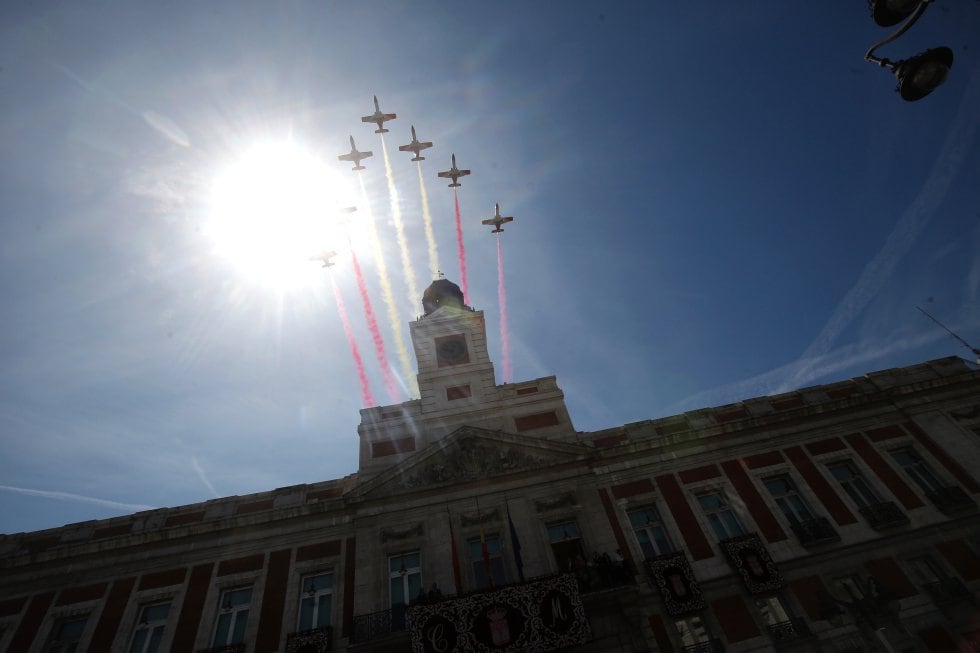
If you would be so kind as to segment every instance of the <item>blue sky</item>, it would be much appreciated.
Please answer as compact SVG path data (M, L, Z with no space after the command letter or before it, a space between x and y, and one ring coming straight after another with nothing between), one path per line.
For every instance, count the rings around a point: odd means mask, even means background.
M339 477L356 471L361 390L327 276L314 266L302 285L283 290L221 257L208 229L213 181L254 143L288 141L317 155L338 178L356 184L348 165L336 161L353 133L359 148L375 151L363 176L372 212L401 322L398 336L390 327L372 249L356 249L394 369L401 375L394 344L421 311L400 261L378 135L360 121L377 93L383 110L399 114L386 139L417 288L431 281L416 165L394 147L408 141L410 124L434 144L422 166L440 268L459 284L452 193L437 176L453 154L472 171L459 193L472 306L484 310L499 381L502 368L496 241L480 223L497 201L515 219L502 235L513 379L557 374L577 430L587 431L969 352L913 308L920 304L972 343L980 343L980 66L980 4L937 0L913 29L879 53L895 60L941 44L953 49L956 59L948 82L919 103L902 102L888 73L862 61L867 47L888 33L871 22L864 1L809 7L796 3L673 3L195 2L6 3L0 11L0 433L0 532L11 533ZM347 252L340 246L334 274L347 308L375 398L388 401Z

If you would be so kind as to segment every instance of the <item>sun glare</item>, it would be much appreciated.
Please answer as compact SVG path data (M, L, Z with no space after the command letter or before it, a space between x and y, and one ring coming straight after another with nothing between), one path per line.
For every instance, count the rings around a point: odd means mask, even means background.
M319 267L309 259L324 250L342 251L346 242L340 208L352 205L353 194L345 181L312 153L293 143L282 142L255 145L216 176L212 188L210 217L205 231L214 240L216 252L230 260L246 274L257 281L283 289L300 286L315 278Z

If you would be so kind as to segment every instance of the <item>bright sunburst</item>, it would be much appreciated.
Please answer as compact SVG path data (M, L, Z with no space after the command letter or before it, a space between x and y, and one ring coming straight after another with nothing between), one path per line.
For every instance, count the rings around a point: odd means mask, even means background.
M342 224L338 209L347 205L353 196L345 181L312 153L291 142L257 144L217 175L212 186L211 213L206 230L215 243L216 252L226 257L252 279L283 289L299 286L316 277L317 265L309 258L326 249L340 250L344 242Z

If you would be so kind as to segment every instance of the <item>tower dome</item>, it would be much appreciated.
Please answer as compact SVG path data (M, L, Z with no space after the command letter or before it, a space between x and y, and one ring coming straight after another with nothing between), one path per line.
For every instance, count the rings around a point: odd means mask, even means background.
M443 277L432 282L428 288L423 292L422 302L424 315L428 315L440 308L444 306L452 306L458 309L465 307L463 294L459 287L454 283Z

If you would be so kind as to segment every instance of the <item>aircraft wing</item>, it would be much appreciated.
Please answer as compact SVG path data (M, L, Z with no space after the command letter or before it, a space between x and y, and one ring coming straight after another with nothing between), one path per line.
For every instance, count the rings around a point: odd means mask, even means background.
M338 155L338 159L342 161L355 161L355 158L352 152L348 154L346 154Z
M504 217L500 218L500 224L507 223L513 221L513 217Z
M482 224L487 225L494 225L495 223L493 219L484 219L483 221L482 219Z
M430 148L434 145L433 144L432 142L422 142L418 143L418 149L425 149Z
M396 114L392 113L390 114L382 114L382 119L383 121L387 121L392 120L396 118Z
M370 116L364 116L361 118L362 122L369 123L373 123L377 121L373 115L368 115Z
M452 171L442 171L437 173L437 176L441 178L452 178L453 176Z

